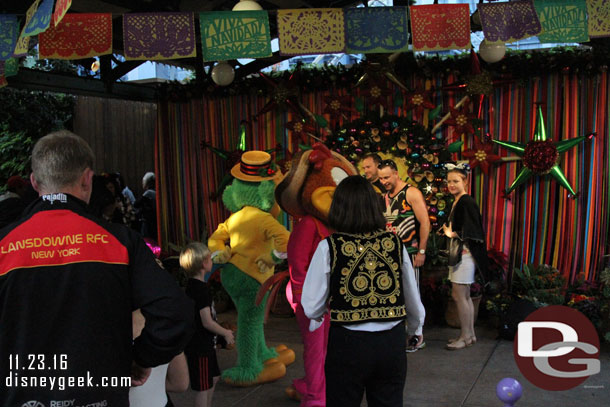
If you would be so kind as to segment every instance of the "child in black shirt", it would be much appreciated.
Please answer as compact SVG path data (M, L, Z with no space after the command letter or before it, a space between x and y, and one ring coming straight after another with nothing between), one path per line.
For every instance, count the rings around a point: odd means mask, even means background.
M216 335L222 335L228 344L234 344L234 337L233 332L220 326L215 320L215 312L212 299L207 285L204 281L204 276L212 271L212 263L210 251L205 244L195 242L187 245L180 255L180 265L185 271L189 278L186 289L186 293L195 303L195 332L185 351L188 363L191 388L198 392L195 401L195 407L210 407L215 385L219 379L220 374L215 351Z

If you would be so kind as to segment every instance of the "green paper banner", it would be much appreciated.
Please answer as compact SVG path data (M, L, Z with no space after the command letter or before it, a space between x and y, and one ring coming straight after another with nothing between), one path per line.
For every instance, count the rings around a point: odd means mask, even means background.
M543 31L538 36L539 42L544 43L585 42L589 40L587 15L587 6L585 0L578 0L567 2L560 0L535 0L534 5Z
M19 66L19 63L17 58L11 58L5 61L5 65L4 67L5 71L4 73L5 77L9 77L17 75Z
M269 29L268 11L260 11L236 11L204 12L200 14L200 26L201 30L203 58L206 61L217 61L241 58L260 58L272 56Z

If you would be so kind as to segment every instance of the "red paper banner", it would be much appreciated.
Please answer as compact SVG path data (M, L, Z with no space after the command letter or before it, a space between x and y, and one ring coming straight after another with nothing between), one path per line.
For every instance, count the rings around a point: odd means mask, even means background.
M416 51L426 51L452 49L459 49L470 48L470 13L468 4L440 4L436 5L410 6L411 18L411 23L413 39L413 49Z
M112 14L78 14L72 13L66 15L60 24L56 27L51 27L46 31L39 34L39 57L42 59L73 59L88 58L94 56L109 54L112 52Z
M57 26L62 20L70 7L72 3L72 0L57 0L55 7L54 13L53 14L53 18L54 26Z

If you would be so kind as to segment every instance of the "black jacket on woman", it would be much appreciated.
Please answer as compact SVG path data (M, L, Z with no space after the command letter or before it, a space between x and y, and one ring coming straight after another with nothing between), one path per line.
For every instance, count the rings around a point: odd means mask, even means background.
M465 194L460 197L450 214L449 219L452 229L466 245L471 253L477 267L487 281L488 264L487 251L485 239L485 233L483 227L482 220L479 208L475 200L472 196Z

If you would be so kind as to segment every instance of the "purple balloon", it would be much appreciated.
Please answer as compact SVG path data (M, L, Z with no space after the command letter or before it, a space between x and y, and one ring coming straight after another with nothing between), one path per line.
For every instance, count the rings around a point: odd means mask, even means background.
M515 379L511 378L504 378L499 381L496 387L496 392L497 396L502 402L506 403L504 407L511 407L521 398L522 394L522 387L520 383Z

